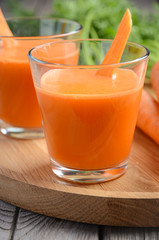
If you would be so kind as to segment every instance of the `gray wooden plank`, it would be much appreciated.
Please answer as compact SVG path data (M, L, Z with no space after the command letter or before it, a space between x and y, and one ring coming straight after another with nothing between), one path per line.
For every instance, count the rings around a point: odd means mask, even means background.
M97 240L98 238L98 226L87 224L68 221L53 218L45 216L35 213L20 209L14 236L13 240L40 240L38 239L52 240L56 239L57 240Z
M144 233L141 228L132 228L116 227L104 227L103 234L103 240L140 240L144 239Z
M107 240L159 240L159 228L141 228L133 227L135 228L121 227L103 227L102 232L102 238L100 239Z
M145 231L145 240L159 240L159 228L146 228Z
M14 219L16 207L13 206L0 200L0 239L3 240L10 240L12 238L12 234L14 226L14 223L15 219Z

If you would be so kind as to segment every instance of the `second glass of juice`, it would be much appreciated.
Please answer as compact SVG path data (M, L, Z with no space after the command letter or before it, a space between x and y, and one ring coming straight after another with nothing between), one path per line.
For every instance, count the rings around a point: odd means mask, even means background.
M7 21L13 35L9 37L5 36L0 36L0 130L2 134L16 138L29 139L41 137L43 136L43 131L40 111L34 87L31 74L29 63L27 56L29 50L34 47L40 44L64 39L76 39L80 38L82 26L76 22L64 19L50 18L12 18ZM61 62L59 57L59 62Z
M127 170L128 159L133 139L142 89L144 81L148 60L149 52L145 47L131 43L127 44L122 57L121 63L109 65L100 65L112 42L109 40L75 40L73 41L64 41L46 44L36 47L29 52L30 61L34 83L42 115L44 130L52 168L53 172L58 176L66 180L84 183L92 183L110 180L121 176ZM52 59L53 53L55 49L60 49L59 53L56 58ZM64 60L62 65L59 60L59 58Z

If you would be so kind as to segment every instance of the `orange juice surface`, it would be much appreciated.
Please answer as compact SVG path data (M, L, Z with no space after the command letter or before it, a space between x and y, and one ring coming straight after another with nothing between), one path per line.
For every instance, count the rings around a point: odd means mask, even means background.
M0 50L0 119L7 123L8 123L14 126L20 127L33 128L42 126L41 120L40 111L32 79L29 63L27 56L29 50L33 47L40 44L44 43L44 41L36 40L27 40L21 39L23 40L16 40L19 42L15 46L5 47L1 41ZM56 49L58 50L54 49L53 57L52 62L55 56L57 59L57 53L59 54L59 48ZM66 59L58 58L58 63L65 63ZM46 39L45 42L49 42ZM48 40L51 41L56 41L54 40Z
M84 170L88 170L103 169L118 165L128 157L130 150L134 132L142 87L139 84L138 78L132 70L116 69L113 74L112 79L101 75L96 75L96 70L92 69L57 69L50 70L41 77L40 89L37 85L37 93L41 109L44 125L45 132L49 153L52 159L65 167Z

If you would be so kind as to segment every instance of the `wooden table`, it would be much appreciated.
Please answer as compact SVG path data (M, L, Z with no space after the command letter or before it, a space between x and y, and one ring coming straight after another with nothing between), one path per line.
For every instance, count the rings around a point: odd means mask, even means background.
M87 224L68 221L49 217L28 211L9 204L0 200L0 240L63 240L67 239L68 240L159 240L159 228L141 228L115 227L96 225Z
M159 228L157 227L150 228L146 227L117 227L93 224L81 223L59 219L38 214L9 204L0 200L0 240L66 240L64 239L71 240L120 240L159 240ZM150 155L152 161L147 161L148 166L152 164L154 169L153 156L156 156L156 169L153 171L155 175L156 180L155 184L148 180L145 183L146 176L142 174L142 178L136 183L140 183L143 178L145 184L143 186L144 189L157 191L158 187L158 170L157 166L158 160L158 146L150 139L142 133L138 131L135 135L134 144L137 144L139 139L141 143L140 147L144 155L143 160L145 161L146 157L150 151L150 149L154 151ZM23 149L22 145L32 150L36 142L35 140L31 142L31 149L29 141L21 142L19 139L20 148L15 148L16 141L14 140L8 139L1 136L0 155L1 164L0 165L7 164L7 156L12 156L13 158L9 158L11 164L8 166L12 167L12 165L16 167L14 160L14 154L7 155L9 151L17 149L15 159L17 159L17 152L20 154L20 149ZM158 220L158 208L154 211L152 204L150 209L144 207L146 206L140 203L140 209L137 203L135 210L127 212L128 216L134 215L134 211L136 211L137 216L136 221L140 220L144 221L145 216L149 217L146 222L153 219L153 226L159 226ZM1 199L7 200L8 199L19 199L19 206L24 207L24 205L20 205L20 200L24 200L18 191L16 193L14 187L17 185L7 183L3 186L3 178L1 178L0 185L0 189ZM129 169L129 173L118 180L110 182L106 185L109 191L108 185L117 184L119 182L124 184L124 179L128 177L131 172L131 166ZM124 215L113 214L114 222L124 219ZM135 221L131 226L147 226L143 224L137 225ZM139 212L143 207L146 215L139 213ZM39 154L42 155L42 160L44 160L45 156L39 150ZM38 141L38 146L43 143L43 139ZM6 147L7 151L5 149L5 140L6 144L10 144L9 147ZM19 161L19 164L25 163L24 158L23 161ZM7 188L10 187L9 194L7 195ZM38 199L42 202L41 198L38 194ZM92 188L99 187L95 185L90 187ZM14 173L14 171L10 171L10 175ZM55 178L51 173L50 177ZM139 185L134 183L134 187ZM17 202L9 201L15 204ZM33 171L34 175L37 171ZM137 178L133 176L133 180ZM111 204L108 208L112 208ZM71 208L67 208L71 212ZM57 217L59 215L51 215ZM47 202L47 197L44 202ZM83 216L84 213L79 215ZM22 169L19 166L18 169ZM80 201L79 203L79 209L80 207ZM25 195L26 197L28 190ZM6 162L3 160L6 159ZM26 157L27 159L28 153ZM26 175L27 171L25 171Z

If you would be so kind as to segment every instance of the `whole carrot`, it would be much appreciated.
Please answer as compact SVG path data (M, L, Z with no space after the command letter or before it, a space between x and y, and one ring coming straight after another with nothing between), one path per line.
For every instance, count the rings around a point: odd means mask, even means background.
M138 116L137 121L137 127L138 127L150 137L158 144L159 144L159 104L151 97L147 91L143 90L142 94L141 99Z
M151 83L153 88L158 100L159 100L159 62L157 62L152 68L150 78L151 76Z

